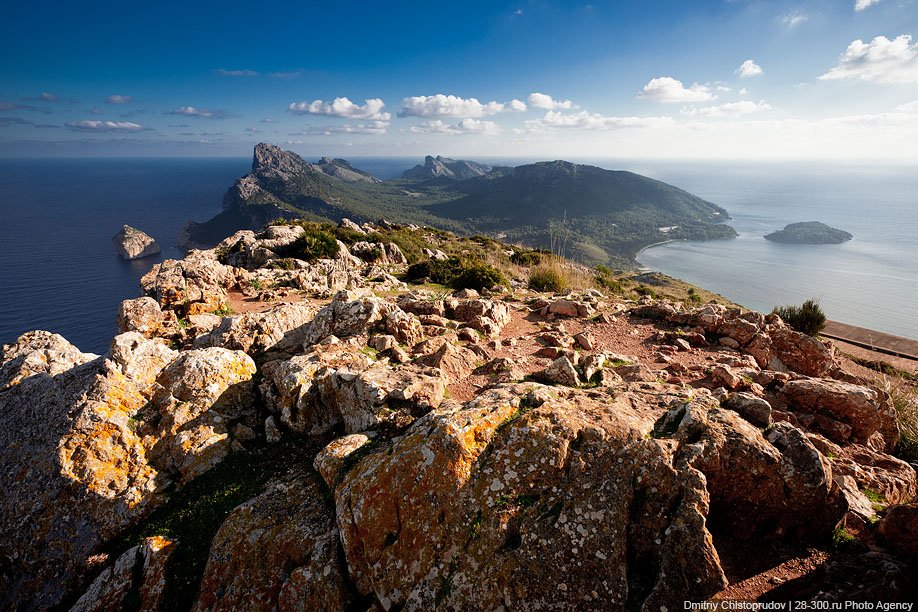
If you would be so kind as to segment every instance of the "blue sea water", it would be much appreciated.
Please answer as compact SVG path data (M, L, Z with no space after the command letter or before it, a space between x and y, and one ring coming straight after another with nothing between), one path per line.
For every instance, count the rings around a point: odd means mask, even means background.
M733 241L673 243L648 249L639 258L643 264L711 289L752 308L768 310L777 303L798 302L815 295L833 319L918 339L918 174L904 169L828 168L759 164L666 164L593 159L575 161L638 172L676 185L727 208L741 237ZM182 256L175 243L180 229L188 220L205 220L219 212L223 194L235 178L249 171L249 158L183 159L138 159L0 160L0 343L8 343L30 328L60 333L84 351L104 353L114 332L117 307L122 300L139 296L139 278L160 260ZM791 222L816 219L855 234L855 239L842 245L813 246L779 245L763 240L762 235ZM127 263L116 258L110 240L125 222L155 237L163 249L163 255ZM420 160L416 158L354 158L353 164L383 178L394 177ZM489 160L509 166L533 160Z
M778 304L798 304L811 297L818 298L829 318L918 340L918 169L901 167L825 166L814 164L706 164L678 167L647 167L643 173L678 186L725 207L733 218L729 223L741 234L735 240L703 242L672 242L644 250L637 259L644 265L707 288L748 307L767 312ZM794 245L767 241L762 236L798 221L820 221L853 234L855 239L838 245Z
M120 301L140 295L139 278L162 259L182 257L175 241L182 226L190 220L204 221L220 211L222 196L235 178L247 172L251 161L241 159L102 159L0 160L0 344L10 342L29 329L43 329L61 334L82 350L103 354L116 330L115 318ZM110 239L127 223L146 231L157 240L163 251L162 255L128 262L117 259Z

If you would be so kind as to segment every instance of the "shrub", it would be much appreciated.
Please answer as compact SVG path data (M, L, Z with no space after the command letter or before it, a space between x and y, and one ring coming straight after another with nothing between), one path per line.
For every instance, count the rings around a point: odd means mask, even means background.
M478 260L466 260L456 257L451 257L446 260L426 260L410 265L406 275L408 280L415 282L427 279L434 283L449 286L455 289L469 288L478 290L506 284L505 278L496 268Z
M595 284L601 288L619 295L624 294L625 291L620 281L615 276L615 272L606 266L602 265L599 265L595 267L596 273L594 280Z
M530 267L539 264L542 260L542 253L536 250L527 250L523 251L514 251L510 258L511 263L525 267Z
M771 313L776 314L789 326L797 331L813 336L817 334L824 328L826 321L826 317L816 299L808 299L800 306L793 305L776 307Z
M462 268L458 275L451 284L455 289L472 289L479 290L506 284L506 280L499 270L488 264L481 262L475 262Z
M561 265L557 262L539 264L530 270L529 279L529 287L536 291L543 291L562 292L570 286L570 279Z
M310 262L323 258L333 258L338 254L339 246L333 234L317 226L303 224L305 232L292 243L282 248L277 249L277 254L285 258L290 257Z

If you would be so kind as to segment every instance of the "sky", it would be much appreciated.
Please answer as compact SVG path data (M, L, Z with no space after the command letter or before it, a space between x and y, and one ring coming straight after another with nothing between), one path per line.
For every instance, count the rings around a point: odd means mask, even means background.
M0 156L249 156L253 145L264 140L308 156L414 156L432 154L472 157L686 159L837 160L918 163L918 0L674 0L562 2L544 0L439 2L218 2L49 2L15 3L5 8L0 40Z

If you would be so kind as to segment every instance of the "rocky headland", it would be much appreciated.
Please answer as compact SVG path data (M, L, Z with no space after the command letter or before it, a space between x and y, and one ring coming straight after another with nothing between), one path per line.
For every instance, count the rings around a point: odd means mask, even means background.
M144 232L125 224L120 232L111 239L117 255L121 258L127 260L134 260L158 254L162 251L159 246L153 238Z
M916 469L897 455L901 436L896 403L869 372L848 361L828 342L796 332L778 317L718 304L689 305L645 296L637 300L587 287L561 293L533 292L526 283L532 264L518 247L487 243L490 262L505 272L504 286L477 290L405 284L409 263L450 262L481 247L473 240L426 228L344 222L327 240L310 224L287 224L237 232L212 248L158 264L141 280L142 296L122 303L116 335L106 355L84 354L59 335L36 330L3 347L0 365L0 606L7 609L488 610L505 609L676 610L687 600L738 598L912 601L918 532Z
M773 232L764 236L765 239L775 242L793 244L840 244L853 238L852 234L829 226L821 222L801 222L789 224L782 230Z

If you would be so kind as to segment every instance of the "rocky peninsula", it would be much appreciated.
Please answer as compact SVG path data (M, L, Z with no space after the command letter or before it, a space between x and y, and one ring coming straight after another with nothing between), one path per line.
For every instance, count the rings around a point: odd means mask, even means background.
M121 258L127 260L133 260L155 255L160 253L161 249L153 238L144 232L125 224L120 232L111 239L117 255Z
M829 226L820 222L813 221L788 224L783 230L773 232L764 236L765 239L775 242L793 244L839 244L852 239L853 235L849 233Z
M343 222L340 227L296 222L237 232L212 248L158 264L141 280L142 296L121 304L117 334L105 355L84 354L60 336L39 330L25 334L0 353L0 606L7 609L486 610L504 609L677 610L687 601L774 596L786 599L913 601L918 535L916 469L897 455L901 434L896 405L884 388L825 341L793 331L779 317L719 304L689 304L583 285L559 294L528 288L540 257L519 247L417 226ZM473 260L449 287L404 282ZM584 271L573 263L552 261L573 276ZM495 280L476 290L457 285Z

